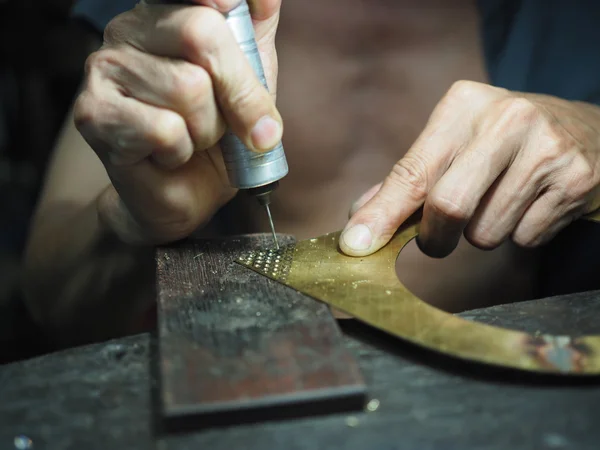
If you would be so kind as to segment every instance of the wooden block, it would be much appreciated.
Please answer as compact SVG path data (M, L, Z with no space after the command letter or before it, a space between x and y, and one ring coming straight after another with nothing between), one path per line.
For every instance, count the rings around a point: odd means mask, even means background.
M174 428L200 427L346 411L362 408L366 397L366 388L356 360L344 345L339 329L327 306L252 271L234 262L242 253L259 248L267 248L272 242L267 235L252 235L220 240L189 240L157 249L157 276L159 332L159 365L163 414L167 426ZM284 237L282 242L293 243L291 237Z

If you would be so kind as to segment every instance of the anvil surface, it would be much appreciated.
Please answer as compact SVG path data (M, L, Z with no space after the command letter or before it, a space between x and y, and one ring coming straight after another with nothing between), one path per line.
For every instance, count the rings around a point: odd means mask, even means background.
M77 448L89 450L194 449L229 450L235 448L301 450L307 449L350 450L375 449L464 450L597 449L600 436L598 409L600 402L600 385L599 381L547 378L473 364L423 350L400 340L394 339L352 320L341 321L344 346L357 358L366 381L369 398L379 399L379 408L373 412L344 413L194 431L182 434L171 434L160 428L159 379L156 369L157 345L155 334L141 334L55 353L0 367L0 448L14 448L14 438L22 434L32 439L35 449L63 450ZM531 332L599 334L600 328L600 290L469 311L460 316L486 323ZM256 237L238 237L249 248ZM203 242L196 241L185 244L194 249Z

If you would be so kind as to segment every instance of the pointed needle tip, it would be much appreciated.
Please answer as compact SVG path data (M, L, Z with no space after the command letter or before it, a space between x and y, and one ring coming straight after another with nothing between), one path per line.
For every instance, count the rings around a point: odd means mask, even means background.
M274 224L270 210L268 203L265 207L267 212L267 213L274 241L276 249L279 250L279 246L275 230Z

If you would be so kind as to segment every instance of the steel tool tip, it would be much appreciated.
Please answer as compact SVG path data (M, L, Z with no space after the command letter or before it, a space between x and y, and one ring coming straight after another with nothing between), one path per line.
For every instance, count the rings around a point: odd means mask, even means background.
M270 210L269 205L265 203L265 207L268 217L272 233L274 242L277 250L279 250L279 246L274 226L274 224Z

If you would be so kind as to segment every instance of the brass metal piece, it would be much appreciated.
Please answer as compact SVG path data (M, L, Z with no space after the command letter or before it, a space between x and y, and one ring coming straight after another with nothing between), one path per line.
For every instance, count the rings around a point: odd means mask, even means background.
M470 321L443 311L424 302L413 294L401 283L396 274L395 263L399 253L408 242L418 235L419 224L409 223L402 227L384 248L367 257L349 257L339 250L338 243L341 232L335 232L320 237L299 242L295 245L246 255L238 262L255 271L353 316L357 319L390 334L418 345L459 358L494 365L535 372L576 375L600 375L600 336L573 337L569 336L535 335ZM600 222L600 212L584 219Z

